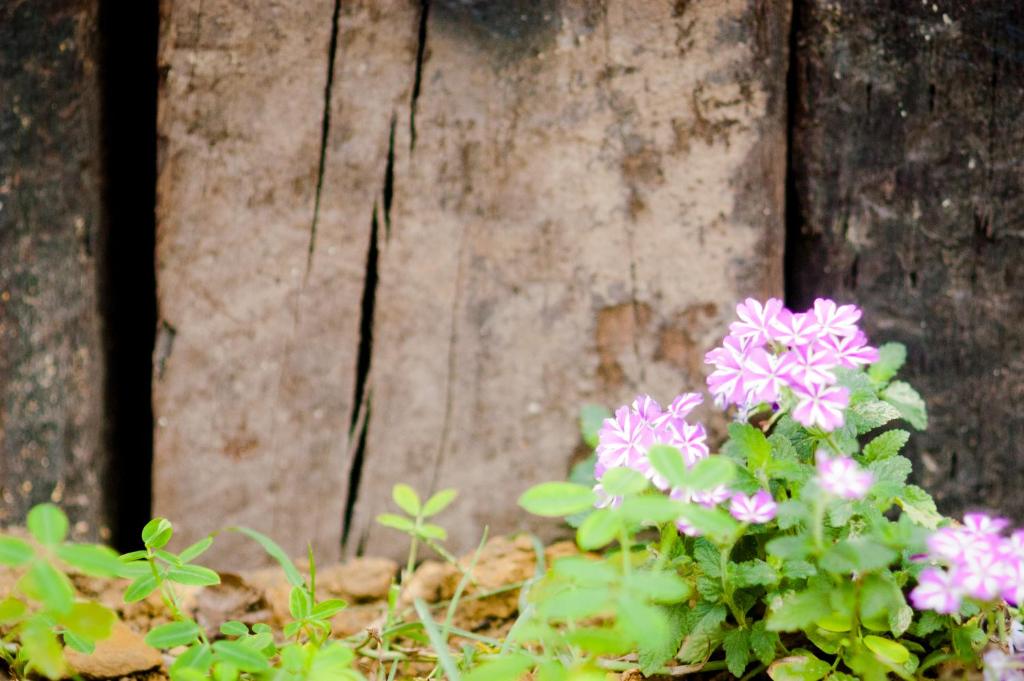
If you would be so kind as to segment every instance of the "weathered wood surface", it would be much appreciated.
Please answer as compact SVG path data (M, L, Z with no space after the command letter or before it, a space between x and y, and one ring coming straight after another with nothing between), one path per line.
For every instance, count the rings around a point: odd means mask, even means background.
M612 2L603 3L341 2L332 80L325 82L332 3L247 6L195 1L167 3L161 56L167 75L161 98L162 161L159 186L158 275L162 325L156 364L156 509L187 526L190 536L236 521L270 532L295 554L311 539L322 556L335 556L345 524L349 551L397 555L404 542L372 521L389 503L391 483L405 480L422 492L454 485L463 495L446 519L456 551L475 545L484 523L497 533L525 526L514 500L529 484L564 475L578 445L575 412L586 401L614 403L645 389L665 398L702 382L702 357L741 294L781 294L788 8L784 3L734 1L714 3ZM233 546L214 557L221 564L245 562L254 556ZM321 126L325 93L330 96L328 125ZM326 133L322 176L318 174L322 129Z
M1024 521L1024 496L1020 495L1024 421L1020 406L1024 391L1024 230L1024 168L1024 4L1000 2L903 3L893 7L869 1L798 3L794 125L794 228L789 251L789 293L803 303L822 293L861 303L872 335L904 341L909 347L908 377L923 392L931 412L932 429L912 440L916 474L948 513L979 507L994 508Z
M97 255L101 224L99 91L96 70L97 57L96 2L89 0L58 2L11 0L0 4L0 525L20 522L33 503L56 500L70 512L75 537L105 537L107 517L100 483L108 465L101 434L103 364L97 303Z

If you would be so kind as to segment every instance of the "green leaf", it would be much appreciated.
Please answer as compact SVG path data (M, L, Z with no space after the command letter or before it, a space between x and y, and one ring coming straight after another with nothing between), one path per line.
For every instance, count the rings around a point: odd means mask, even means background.
M879 359L868 368L868 376L877 383L884 383L892 379L905 362L906 358L906 349L903 344L895 342L888 342L879 347Z
M592 490L584 486L565 482L548 482L533 487L525 492L519 499L519 503L525 510L536 515L547 517L558 517L580 512L590 509L596 501L596 497Z
M598 509L584 519L577 531L577 543L581 549L591 551L600 549L612 542L619 533L621 525L618 515L608 509Z
M222 640L213 643L213 650L218 660L232 664L242 671L257 673L269 670L271 665L261 654L238 641L228 640Z
M909 630L911 634L919 638L923 638L934 632L939 630L946 626L949 620L948 616L940 614L929 610L921 611L919 620L911 625Z
M447 531L442 527L438 525L429 523L421 524L416 531L417 535L425 539L443 541L447 539Z
M464 681L513 681L520 678L535 665L532 658L522 653L511 653L484 662L463 677Z
M212 545L214 540L213 536L208 536L191 545L185 549L179 554L179 558L182 563L188 563L194 560L207 551Z
M812 564L804 560L788 560L783 562L782 571L783 576L789 579L802 579L812 577L817 574L817 568Z
M678 652L678 658L685 663L692 663L706 659L721 641L724 635L722 624L725 620L727 613L726 607L720 603L710 608L699 618L685 638Z
M923 489L914 485L906 485L896 501L911 520L928 529L936 529L943 519L943 515L939 514L935 503L931 496Z
M910 657L910 653L904 646L897 642L874 635L868 635L863 638L864 645L877 655L885 660L897 665L901 665L908 661Z
M721 601L722 591L722 585L720 579L713 578L706 575L700 575L696 581L696 588L702 600L713 603L717 603Z
M97 603L90 602L74 603L67 614L58 617L58 622L79 637L91 641L97 641L109 637L117 618L114 612Z
M794 592L780 598L776 598L771 605L771 610L766 620L767 629L773 631L796 631L802 629L827 616L832 613L829 601L829 594L817 588L799 592Z
M244 527L237 526L228 528L230 531L236 531L245 535L254 540L262 546L265 552L277 561L284 571L288 582L292 586L301 586L305 583L301 575L287 554L278 544L268 537L257 531Z
M200 629L199 625L189 619L188 621L175 621L155 627L145 637L145 642L152 647L165 650L192 643L199 638Z
M422 513L423 517L431 517L441 512L453 502L457 495L456 489L443 489L430 497L423 506Z
M737 678L742 676L749 662L750 656L750 644L748 632L743 629L734 629L725 634L723 641L723 648L725 652L727 666L730 673Z
M74 597L74 591L68 577L47 562L39 560L32 564L27 574L23 576L20 585L23 592L27 595L42 602L49 611L60 613L65 613L69 611L72 605Z
M703 573L710 577L717 578L721 578L721 551L706 538L697 538L694 544L694 558Z
M34 670L51 679L60 679L65 678L67 668L62 649L60 644L50 627L43 621L39 619L32 619L22 629L20 633L20 641L22 645L21 655L28 661L27 670Z
M86 655L91 655L95 650L95 643L88 639L79 636L69 630L64 630L61 634L66 647Z
M736 587L767 586L777 584L779 580L779 574L765 561L758 559L730 564L731 580Z
M685 504L680 507L680 517L702 533L710 537L726 540L735 536L739 527L738 523L726 512L717 508L707 508L694 504Z
M152 549L161 548L168 543L173 534L173 528L170 522L166 518L156 517L149 521L144 527L141 534L142 539L145 546Z
M683 487L687 485L688 471L682 455L678 448L659 444L651 447L648 453L648 457L655 470L665 478L674 487Z
M415 609L428 635L431 644L438 657L441 667L447 676L448 681L460 681L461 677L457 666L451 657L447 643L447 637L441 634L425 602L418 598L413 601Z
M752 651L757 658L761 663L766 665L771 663L774 659L776 650L779 643L779 637L776 632L767 630L765 622L762 620L754 623L749 633L749 644Z
M171 678L176 680L178 672L187 668L195 671L200 674L199 680L205 681L207 672L213 664L213 656L212 649L206 644L197 642L186 649L170 666Z
M28 612L27 604L12 596L0 601L0 625L5 625L22 619Z
M604 406L593 404L584 404L580 410L579 421L581 434L587 446L593 449L597 446L599 439L599 432L605 419L612 417L612 414Z
M35 539L44 545L54 545L63 541L67 535L69 526L68 519L64 512L53 503L44 503L34 507L29 511L26 521L29 530Z
M857 434L864 434L901 417L901 413L898 408L884 401L874 399L854 405L850 408Z
M771 458L771 445L761 430L749 424L743 423L731 423L728 428L729 438L723 448L723 452L731 457L747 462L750 468L755 470L765 465Z
M891 482L903 484L912 471L912 463L904 456L897 455L871 462L867 467L873 474L876 483L883 482Z
M220 632L226 636L231 636L236 637L248 635L249 631L247 625L239 621L232 620L226 622L221 625Z
M927 426L927 411L926 404L918 393L907 383L900 381L894 381L882 393L883 399L897 409L905 420L918 430L924 430Z
M914 614L914 610L905 603L888 613L888 619L889 629L893 636L898 638L904 634L909 628L912 622Z
M910 432L900 429L894 429L882 433L870 441L864 448L863 453L865 461L869 462L890 457L898 454L905 445L909 439Z
M674 572L663 572L646 570L633 574L629 582L629 589L631 593L645 600L656 603L670 604L682 602L690 596L691 590L687 582Z
M899 614L906 605L902 590L886 575L873 574L865 576L862 580L860 594L860 615L866 626L877 631L884 631L890 629L890 616Z
M0 565L17 566L23 565L30 561L34 554L31 546L26 542L18 538L7 536L0 536Z
M866 572L878 570L885 568L893 562L897 556L892 550L883 545L864 537L857 538L840 541L828 548L819 563L822 568L829 572L839 575L848 574L854 572Z
M568 556L556 560L552 567L554 575L574 582L583 586L605 586L613 584L618 578L618 573L606 560L598 560L581 556Z
M152 593L158 586L157 579L151 573L137 577L126 590L123 596L125 603L132 603L140 601L144 599Z
M327 619L331 618L342 611L347 607L346 601L339 599L331 599L316 604L311 612L312 617L319 619Z
M649 522L659 524L673 521L679 517L681 510L687 505L662 495L648 496L629 496L624 499L618 510L619 514L630 523L637 524Z
M608 611L610 604L610 595L606 586L566 588L553 594L547 594L537 605L537 612L547 619L563 621L577 621L603 614Z
M647 489L649 485L647 478L639 472L631 468L625 467L610 468L603 475L600 482L605 493L612 496L622 496L639 494Z
M578 647L587 652L597 655L606 655L619 656L631 652L632 642L627 634L619 628L585 627L565 632L565 639L572 645Z
M797 656L791 656L779 659L770 665L767 671L769 677L774 681L817 681L825 677L831 670L831 665L809 654Z
M395 503L405 512L409 515L415 517L419 515L421 511L421 504L418 494L408 485L400 483L395 485L392 490L392 497Z
M238 679L240 671L236 666L228 662L217 662L213 667L213 681L235 681Z
M768 554L786 560L797 560L802 559L808 556L811 550L811 546L808 537L804 535L799 535L795 536L781 536L771 540L765 545L765 549Z
M734 463L728 458L721 456L713 456L698 461L688 473L685 488L696 491L705 491L712 490L722 485L726 485L734 479L736 471Z
M170 567L167 573L167 580L180 584L195 586L209 586L220 584L221 581L218 573L208 568L196 565L183 565L179 567Z
M377 516L376 521L380 525L404 532L410 533L416 531L416 526L414 521L406 517L395 514L385 513Z
M289 611L292 617L297 620L301 620L306 618L310 615L312 608L312 604L310 596L304 587L293 587L290 592L289 605Z
M619 621L625 630L636 640L641 672L647 676L671 659L675 652L676 639L672 627L664 610L624 596L619 601L616 608Z
M110 577L119 576L124 567L115 551L104 546L87 544L63 544L57 548L56 553L60 559L83 574L98 577Z

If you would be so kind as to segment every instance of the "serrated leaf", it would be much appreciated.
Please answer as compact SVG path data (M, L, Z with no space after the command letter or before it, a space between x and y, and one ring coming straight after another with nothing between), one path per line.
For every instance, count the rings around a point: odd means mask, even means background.
M891 382L882 392L882 396L885 401L894 406L905 420L918 430L924 430L927 426L927 410L925 402L917 392L907 383L900 381Z
M911 625L910 632L915 636L919 638L923 638L934 632L943 628L947 623L949 619L947 615L942 615L933 611L927 610L919 613L919 619Z
M704 574L716 578L721 578L721 552L717 547L705 538L697 538L694 544L694 558Z
M909 440L910 432L900 429L893 429L880 434L869 442L864 448L863 453L864 459L867 463L897 455Z
M765 621L767 629L773 631L795 631L803 629L832 613L828 593L817 589L809 589L801 592L794 592L774 600L771 605L771 609Z
M779 580L779 574L765 561L758 559L731 564L732 575L731 580L736 587L767 586L776 584Z
M685 638L677 656L683 663L691 663L706 659L720 643L724 635L722 624L725 620L727 613L726 606L719 604L710 608L695 624Z
M525 492L519 499L519 505L529 512L538 515L548 517L558 517L589 510L596 501L596 496L592 490L584 486L565 482L548 482L533 487Z
M748 632L743 629L733 629L726 633L722 643L725 654L727 667L730 673L737 678L742 676L749 662L750 656L750 645Z
M395 503L405 512L409 515L414 517L419 515L421 510L421 503L418 495L408 484L398 483L392 489L392 497Z
M749 424L743 423L733 423L728 426L729 439L723 447L723 452L732 457L744 461L753 469L761 468L771 459L772 447L761 430Z
M423 506L422 513L424 517L430 517L439 513L448 507L453 502L457 495L457 490L449 488L440 491L431 496Z
M28 543L18 538L7 536L0 536L0 564L11 566L19 566L28 563L34 555L32 548Z
M883 569L893 562L897 557L894 551L883 545L863 537L857 537L852 539L842 540L828 548L819 563L820 567L834 574L843 575L855 572L866 572Z
M812 564L804 560L789 560L783 562L782 572L784 577L791 579L802 579L812 577L817 574L817 568Z
M928 529L936 529L943 519L942 515L938 513L936 505L931 496L923 489L914 485L906 485L898 496L896 501L911 520Z
M795 560L802 559L809 555L811 548L808 537L801 535L795 536L781 536L771 540L765 545L765 549L768 554L775 556L784 560Z
M868 376L878 383L885 383L893 378L906 361L906 348L902 343L890 342L879 346L879 359L868 368Z
M636 641L641 672L647 676L673 658L678 640L665 610L628 598L621 598L616 606L618 620L624 628Z
M749 644L752 651L757 658L761 663L766 665L771 663L774 659L777 646L779 642L779 638L777 633L766 629L764 620L754 623L749 633Z
M696 587L701 599L715 604L721 600L722 590L721 579L710 577L706 575L702 575L696 579Z
M154 648L166 650L191 643L198 638L200 630L199 625L189 619L188 621L175 621L155 627L145 637L145 642Z
M54 545L63 541L67 535L69 525L68 518L62 510L52 503L45 503L34 506L29 512L26 519L27 527L35 539L43 544Z
M872 472L875 482L891 482L903 484L912 471L912 463L904 456L896 455L880 460L874 461L867 466L868 470Z
M599 432L605 420L612 417L611 412L603 406L595 404L585 404L580 408L579 421L581 435L587 446L593 449L597 446L599 439Z
M856 434L863 434L897 419L901 418L901 412L897 407L883 400L870 400L850 407L850 412L853 417Z

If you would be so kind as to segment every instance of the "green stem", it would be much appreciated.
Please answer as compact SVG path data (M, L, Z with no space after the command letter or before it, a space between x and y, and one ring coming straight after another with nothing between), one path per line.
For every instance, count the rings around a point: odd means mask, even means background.
M735 545L735 540L726 545L722 550L720 554L720 577L723 596L723 601L729 609L737 623L740 627L745 628L746 624L745 616L735 604L733 600L733 590L728 578L728 571L729 559L732 550Z
M813 535L816 552L820 555L825 550L824 539L824 520L826 505L826 497L823 492L819 492L815 497L813 512Z
M623 568L623 575L628 578L630 576L632 567L631 562L632 555L631 557L632 542L627 530L623 529L620 530L619 541L622 554Z

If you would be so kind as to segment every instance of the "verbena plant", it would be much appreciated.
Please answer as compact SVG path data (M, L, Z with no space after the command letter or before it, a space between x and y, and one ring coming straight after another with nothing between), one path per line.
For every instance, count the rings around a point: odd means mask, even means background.
M70 673L63 648L87 652L111 631L116 616L105 607L77 598L66 571L130 578L124 599L132 603L158 593L172 621L150 631L145 641L176 656L168 671L174 681L363 679L356 662L371 662L378 681L392 681L414 664L429 677L461 681L503 681L528 677L538 681L595 681L628 669L673 676L726 671L745 680L764 673L776 680L928 678L944 663L985 670L987 679L1024 679L1024 632L1018 607L1024 602L1024 529L1007 534L1008 520L972 512L960 523L941 517L927 492L908 482L912 463L900 454L911 432L928 424L924 402L908 384L895 378L907 354L899 343L872 348L859 327L860 309L820 298L809 311L794 314L776 300L746 300L721 347L708 352L708 387L716 405L734 417L719 453L711 453L705 427L689 418L704 398L685 392L664 408L646 394L611 414L593 405L582 410L582 431L595 456L575 468L569 481L544 483L524 493L520 505L539 516L564 517L574 528L581 553L545 565L543 546L536 540L537 574L524 583L466 595L480 551L461 563L443 547L447 532L432 520L456 498L450 489L422 501L411 487L396 484L392 498L403 514L382 514L377 521L410 536L409 558L398 583L391 585L381 626L344 640L333 637L330 620L346 606L342 600L317 600L313 554L305 577L274 541L250 529L232 528L258 542L281 566L290 585L290 620L279 633L264 624L225 623L218 632L207 632L181 608L177 586L219 584L218 573L195 563L214 541L213 534L176 554L167 549L174 527L164 518L153 519L142 532L143 549L119 557L104 547L66 543L67 518L50 503L33 509L27 520L33 541L0 536L0 562L22 571L15 592L0 603L0 657L19 678L32 674L58 679ZM454 615L461 600L488 596L519 588L519 616L503 640L455 627ZM451 600L432 605L404 594L423 545L456 567L461 577Z

